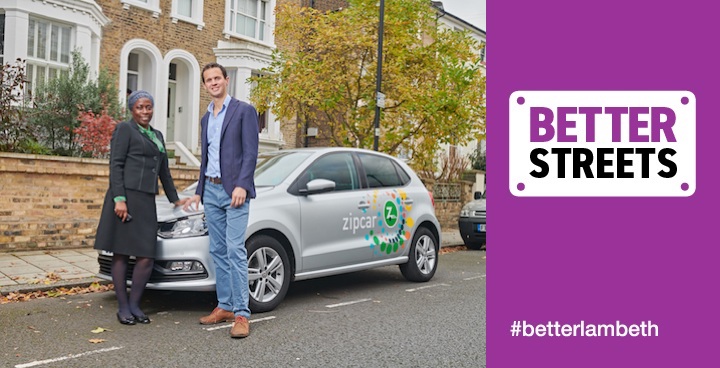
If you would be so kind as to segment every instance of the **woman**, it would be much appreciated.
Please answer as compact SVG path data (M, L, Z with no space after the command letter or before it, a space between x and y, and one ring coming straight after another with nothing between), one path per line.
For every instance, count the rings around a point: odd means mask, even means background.
M118 303L117 319L122 324L150 323L150 319L142 311L139 306L141 297L152 272L155 254L157 225L155 196L158 192L158 176L162 183L164 191L168 199L177 206L184 204L188 199L180 200L170 174L167 155L162 134L150 126L153 113L154 99L147 91L135 91L128 97L128 105L132 114L132 120L117 124L111 140L110 161L110 185L106 194L98 227L94 248L113 252L112 267L112 279ZM129 298L126 287L126 275L130 256L135 256L136 261L132 274L132 283Z

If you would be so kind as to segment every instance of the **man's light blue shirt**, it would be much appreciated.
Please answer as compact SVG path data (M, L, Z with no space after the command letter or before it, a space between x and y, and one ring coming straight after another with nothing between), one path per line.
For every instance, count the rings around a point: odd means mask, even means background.
M208 145L208 161L205 175L208 177L221 177L220 164L220 158L219 154L221 133L223 123L231 97L227 95L224 101L221 109L217 116L214 116L214 100L209 104L208 109L209 114L207 131Z

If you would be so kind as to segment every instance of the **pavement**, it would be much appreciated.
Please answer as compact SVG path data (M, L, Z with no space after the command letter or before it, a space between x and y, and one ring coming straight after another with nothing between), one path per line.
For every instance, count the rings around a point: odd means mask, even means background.
M109 283L96 276L98 271L97 251L91 248L83 248L81 249L55 250L40 250L20 251L5 253L0 253L0 294L5 295L12 292L24 293L36 291L43 291L61 287L70 288L78 286L86 286L96 282L103 284ZM458 229L442 232L441 241L441 247L464 245Z

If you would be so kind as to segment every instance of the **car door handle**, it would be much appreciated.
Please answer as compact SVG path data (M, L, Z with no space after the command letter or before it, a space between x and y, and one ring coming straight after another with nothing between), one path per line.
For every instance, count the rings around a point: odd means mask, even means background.
M360 203L359 201L358 208L361 209L366 209L370 207L370 203L369 202L361 201Z

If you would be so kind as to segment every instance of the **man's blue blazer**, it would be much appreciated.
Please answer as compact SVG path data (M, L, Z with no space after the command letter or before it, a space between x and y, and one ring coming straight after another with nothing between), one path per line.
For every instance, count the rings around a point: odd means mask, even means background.
M221 178L223 187L230 197L237 186L246 189L248 199L256 197L254 181L254 174L257 160L259 141L259 134L258 115L256 110L252 105L231 97L222 126L219 151ZM202 198L205 184L208 155L208 140L207 136L208 122L210 112L206 112L201 121L201 164L199 181L196 192Z

